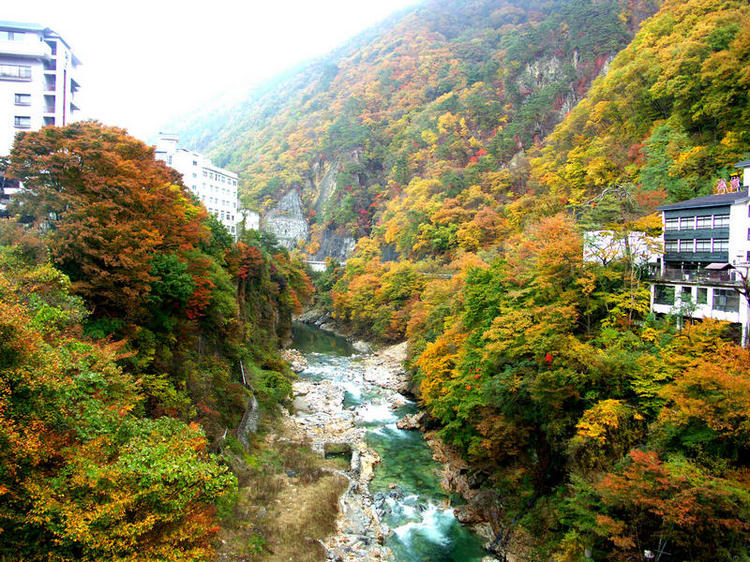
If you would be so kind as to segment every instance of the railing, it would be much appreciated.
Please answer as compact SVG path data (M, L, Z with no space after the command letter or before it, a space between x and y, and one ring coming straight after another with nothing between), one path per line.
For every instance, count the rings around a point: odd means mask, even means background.
M672 268L667 268L662 272L658 271L652 274L652 278L657 279L681 281L706 282L715 282L737 284L741 282L741 279L735 270L726 271L708 270L683 270Z

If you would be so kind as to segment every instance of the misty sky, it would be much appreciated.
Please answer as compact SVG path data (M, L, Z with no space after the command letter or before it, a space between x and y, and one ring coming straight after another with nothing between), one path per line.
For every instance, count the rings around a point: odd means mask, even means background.
M24 0L19 2L6 2L0 10L0 19L45 25L60 33L71 45L84 64L80 69L81 94L79 99L84 116L126 128L134 135L147 141L170 116L180 115L225 92L244 90L301 61L321 55L403 7L415 4L418 0L207 0L203 1L149 0L86 1L66 0Z

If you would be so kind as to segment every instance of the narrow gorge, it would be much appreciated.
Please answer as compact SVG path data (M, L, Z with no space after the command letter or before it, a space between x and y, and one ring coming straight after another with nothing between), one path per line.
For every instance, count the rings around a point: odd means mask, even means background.
M285 416L286 433L301 442L309 442L313 450L327 457L340 457L344 463L341 472L349 478L349 486L340 501L340 513L335 534L324 542L329 559L356 562L366 560L394 560L469 561L491 560L482 547L483 539L459 523L453 512L455 505L463 503L460 497L449 494L441 488L442 466L431 458L433 453L419 431L398 429L397 421L418 412L415 403L404 396L408 383L402 364L406 353L406 343L373 352L360 342L354 346L341 337L314 327L299 324L294 327L293 347L303 353L295 363L300 378L293 386L295 414Z

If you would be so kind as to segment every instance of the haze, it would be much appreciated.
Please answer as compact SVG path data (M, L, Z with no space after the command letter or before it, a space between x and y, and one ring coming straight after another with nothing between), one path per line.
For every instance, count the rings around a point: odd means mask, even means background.
M122 2L100 2L28 0L4 6L0 19L41 24L54 29L68 41L84 64L80 69L82 89L80 97L83 116L126 128L134 135L144 140L152 140L160 125L169 119L186 113L223 95L236 95L301 61L319 56L401 8L414 4L417 0L380 0L376 2L344 0L275 0L271 2L216 0L210 2L145 0Z

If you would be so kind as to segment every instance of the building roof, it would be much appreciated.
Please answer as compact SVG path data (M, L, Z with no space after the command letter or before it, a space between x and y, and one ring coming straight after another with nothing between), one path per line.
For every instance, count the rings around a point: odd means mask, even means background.
M43 31L47 29L46 27L38 24L30 23L16 22L0 20L0 28L5 29L17 30L36 31Z
M736 192L725 193L690 199L685 201L662 206L657 209L663 211L684 209L708 207L731 205L748 199L748 189L744 188Z
M36 23L14 22L12 21L0 20L0 29L6 29L22 31L38 31L43 32L46 37L58 39L64 43L71 52L74 65L77 66L81 64L80 59L75 54L71 45L59 34L50 28Z
M750 167L750 160L746 160L735 163L734 166L737 168L743 168Z

